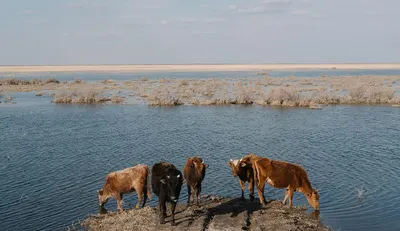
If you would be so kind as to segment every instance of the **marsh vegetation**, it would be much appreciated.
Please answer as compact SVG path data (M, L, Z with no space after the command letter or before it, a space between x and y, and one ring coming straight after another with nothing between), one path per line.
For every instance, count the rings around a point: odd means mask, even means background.
M396 105L400 104L399 87L396 83L400 80L400 76L338 76L328 77L324 75L317 77L310 78L289 76L291 77L277 78L271 77L266 74L263 76L248 78L182 79L164 79L150 80L146 78L124 81L119 81L111 79L100 81L85 82L79 79L73 81L60 83L57 79L53 78L41 80L37 79L30 80L10 79L0 80L3 91L27 92L34 91L40 92L50 90L55 92L54 103L102 103L106 102L119 103L124 102L124 97L129 96L151 106L167 106L190 105L202 106L207 105L254 104L265 106L306 107L318 109L323 105L348 104L385 104ZM112 92L113 96L107 96L106 92ZM119 93L124 90L124 94Z

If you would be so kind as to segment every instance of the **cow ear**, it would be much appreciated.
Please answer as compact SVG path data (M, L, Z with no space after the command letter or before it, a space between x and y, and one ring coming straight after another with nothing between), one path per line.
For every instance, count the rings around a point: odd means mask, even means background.
M232 161L228 162L228 166L232 166L232 162L230 162Z
M102 196L103 194L103 190L97 190L98 195Z
M207 168L210 166L208 164L204 164L204 167Z
M245 167L246 165L247 164L243 162L239 165L242 167Z
M160 181L162 184L166 184L166 183L165 179L161 179Z

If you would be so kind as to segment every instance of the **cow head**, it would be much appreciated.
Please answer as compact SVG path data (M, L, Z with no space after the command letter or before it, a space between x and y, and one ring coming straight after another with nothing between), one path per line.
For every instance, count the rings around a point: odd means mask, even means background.
M228 163L228 166L230 166L232 170L232 175L235 177L237 177L239 172L239 168L241 167L240 164L240 160L236 159L235 160L231 159L230 160Z
M209 165L204 163L204 160L201 160L203 159L196 156L192 158L191 157L192 164L193 162L193 167L197 169L200 172L205 172L205 168L206 170L209 166Z
M239 163L240 161L240 166L242 167L251 166L254 161L257 156L254 154L250 154L246 156L241 159L240 159Z
M183 182L183 177L181 173L176 173L178 174L169 174L165 176L165 177L161 179L161 183L165 185L167 189L166 193L172 202L177 203Z
M101 207L104 206L105 203L107 203L109 197L108 196L104 194L104 190L102 188L101 190L97 190L98 198L99 207L100 205Z
M318 190L314 190L314 188L311 193L307 193L306 196L307 200L312 207L316 210L319 210L319 195Z

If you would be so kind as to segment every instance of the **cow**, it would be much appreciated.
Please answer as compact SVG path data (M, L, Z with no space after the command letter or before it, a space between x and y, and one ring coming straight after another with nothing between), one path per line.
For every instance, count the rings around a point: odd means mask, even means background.
M165 224L166 212L166 203L171 202L172 223L172 227L176 225L174 216L176 205L178 201L181 189L183 182L183 177L181 172L172 164L168 162L163 161L153 165L152 170L152 174L151 181L152 189L154 193L158 197L160 213L160 224Z
M232 174L234 177L238 177L239 179L240 184L242 193L241 194L241 200L244 200L244 194L245 182L249 182L248 184L248 188L250 192L250 201L254 201L254 177L253 170L251 166L252 165L248 165L244 167L243 168L240 164L240 160L236 159L234 160L230 159L229 163L228 161L228 166L230 166L232 170Z
M282 203L285 206L287 199L289 199L289 206L292 207L292 200L294 192L297 191L304 194L308 202L315 210L319 210L319 195L317 190L313 189L307 175L306 171L301 166L291 163L259 157L254 154L250 154L241 159L240 163L242 167L252 166L254 173L254 179L255 179L261 204L265 205L264 190L265 182L268 182L269 185L276 188L286 188L286 192L285 197Z
M143 203L142 207L144 207L147 199L152 197L150 189L149 173L149 169L147 165L140 164L135 166L121 170L110 173L106 175L105 183L103 189L97 190L99 206L103 208L105 203L107 203L108 199L112 197L116 197L117 202L118 211L123 212L122 205L123 194L130 193L136 191L138 195L138 200L136 206L138 209L143 198Z
M193 201L194 203L194 198L196 193L196 203L197 207L199 204L201 189L201 185L203 180L205 176L206 170L209 166L208 164L204 164L204 161L200 158L196 156L187 159L186 165L184 167L184 177L186 181L188 193L187 205L188 204L189 206L190 202L190 198L192 194L193 196ZM193 190L193 195L192 193Z

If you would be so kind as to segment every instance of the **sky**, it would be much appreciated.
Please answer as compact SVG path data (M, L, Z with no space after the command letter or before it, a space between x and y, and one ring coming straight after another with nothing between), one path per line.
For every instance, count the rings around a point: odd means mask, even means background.
M30 0L0 0L0 65L48 65L101 64L178 64L201 63L295 63L400 62L400 0L394 0L200 0Z

